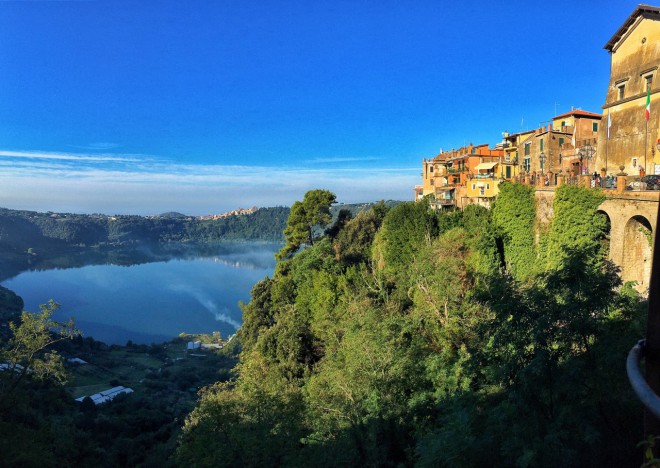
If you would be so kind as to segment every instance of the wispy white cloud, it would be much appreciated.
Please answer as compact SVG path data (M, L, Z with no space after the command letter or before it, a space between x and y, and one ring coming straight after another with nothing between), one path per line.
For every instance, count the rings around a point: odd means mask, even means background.
M102 154L94 155L70 153L52 152L15 151L0 150L0 157L16 158L39 159L65 160L74 161L96 161L100 162L104 161L123 162L136 162L141 160L137 157L140 155L124 155Z
M361 157L339 156L335 156L331 157L318 157L310 159L305 160L304 162L309 163L336 163L359 162L372 162L382 160L382 158L376 157Z
M301 198L306 191L315 188L324 188L335 192L339 201L347 203L389 199L411 199L413 186L418 183L419 167L387 167L367 165L356 167L329 167L321 164L305 168L265 166L186 164L138 155L37 152L0 150L0 206L47 211L152 214L172 210L192 214L207 214L227 211L238 207L288 205Z
M95 142L87 145L79 145L81 146L72 145L73 148L96 151L106 151L117 148L121 146L116 143L106 142Z

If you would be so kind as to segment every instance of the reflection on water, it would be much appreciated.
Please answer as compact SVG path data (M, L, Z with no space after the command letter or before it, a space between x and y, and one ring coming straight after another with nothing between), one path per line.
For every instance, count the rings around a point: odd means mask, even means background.
M224 336L234 333L241 323L241 312L237 305L239 301L248 301L251 287L266 276L271 276L275 265L273 254L281 247L276 244L224 244L211 247L195 248L184 246L98 253L69 259L69 264L62 258L53 264L54 268L28 271L1 283L24 298L26 310L37 311L39 305L52 298L63 306L57 313L56 319L67 319L72 316L84 334L109 343L123 344L129 339L137 343L159 342L172 338L181 332L194 333L207 333L218 331Z

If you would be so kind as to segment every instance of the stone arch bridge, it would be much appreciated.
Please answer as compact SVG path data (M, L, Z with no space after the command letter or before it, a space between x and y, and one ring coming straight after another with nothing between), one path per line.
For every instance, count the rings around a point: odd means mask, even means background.
M658 207L660 200L660 193L656 191L627 191L621 192L605 190L606 200L600 205L599 210L607 216L608 222L610 249L609 256L612 261L621 268L621 274L623 281L636 281L638 290L643 292L648 289L651 271L652 255L652 241L658 220ZM537 205L537 216L540 223L548 223L552 217L552 202L554 198L554 189L536 189Z

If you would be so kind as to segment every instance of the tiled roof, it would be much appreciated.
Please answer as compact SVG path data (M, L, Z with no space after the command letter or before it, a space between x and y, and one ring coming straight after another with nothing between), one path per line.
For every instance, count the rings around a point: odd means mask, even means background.
M553 120L571 116L586 117L601 118L603 114L599 114L591 112L580 110L572 110L572 111L559 115L553 118Z
M636 8L624 23L611 38L603 48L611 52L619 41L619 40L626 35L628 31L635 23L638 16L643 15L647 17L660 17L660 8L644 4L639 4Z

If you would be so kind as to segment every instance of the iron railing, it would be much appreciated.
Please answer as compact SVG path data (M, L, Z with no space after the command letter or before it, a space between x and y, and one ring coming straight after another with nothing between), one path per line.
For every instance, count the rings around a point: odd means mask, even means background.
M660 398L653 391L646 381L640 369L641 360L644 355L645 350L646 340L642 339L631 349L628 355L626 363L626 369L629 380L634 391L640 401L656 418L660 419Z

